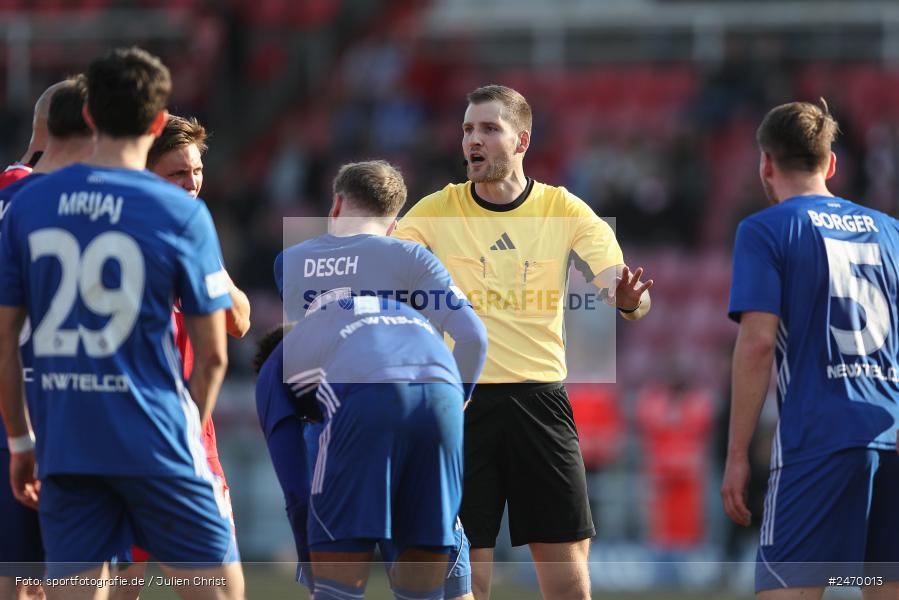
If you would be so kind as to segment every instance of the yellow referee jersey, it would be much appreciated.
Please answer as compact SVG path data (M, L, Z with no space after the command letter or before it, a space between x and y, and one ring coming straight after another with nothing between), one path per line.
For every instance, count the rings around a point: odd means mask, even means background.
M563 380L567 373L564 350L564 308L570 260L574 262L589 281L604 270L623 263L623 256L612 229L581 200L563 188L550 186L529 179L525 191L512 204L500 205L488 203L477 196L471 183L451 184L419 201L400 221L392 236L425 245L442 261L483 320L488 331L488 355L479 383L549 382Z

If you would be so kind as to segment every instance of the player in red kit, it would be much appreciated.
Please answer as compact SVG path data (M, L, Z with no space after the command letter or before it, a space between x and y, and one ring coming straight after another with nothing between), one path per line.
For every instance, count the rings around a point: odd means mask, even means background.
M206 149L206 132L202 125L194 118L187 119L171 115L162 134L158 137L148 155L147 166L149 170L170 182L181 187L194 197L198 197L203 183L203 171L202 154ZM242 338L250 328L250 305L247 296L230 281L230 291L233 307L227 311L227 330L229 335L236 338ZM176 306L173 314L176 345L181 353L185 380L189 379L193 364L193 352L184 325L183 317ZM211 418L202 434L211 469L224 480L224 474L218 456L214 427Z

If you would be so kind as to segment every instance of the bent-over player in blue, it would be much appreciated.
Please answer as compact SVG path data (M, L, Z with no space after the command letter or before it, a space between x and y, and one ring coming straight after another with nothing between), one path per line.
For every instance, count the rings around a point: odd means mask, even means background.
M257 375L255 390L257 414L269 451L274 469L285 498L285 509L293 535L298 559L296 579L308 587L312 594L314 590L311 573L307 534L308 498L310 490L311 471L304 431L313 421L320 425L321 413L314 403L302 405L295 403L290 389L284 381L284 369L282 340L286 332L292 329L293 325L281 325L266 333L259 341L257 351L253 361L253 368Z
M17 499L36 504L35 459L41 484L39 514L50 578L80 573L92 577L102 574L102 562L134 542L148 549L169 573L180 577L207 576L209 584L179 588L182 597L243 598L243 583L236 547L220 484L208 468L199 433L214 404L226 365L224 311L230 304L217 238L208 210L183 191L143 170L147 150L167 119L164 107L170 86L169 72L156 58L137 48L115 50L91 63L88 73L88 112L98 132L97 147L88 164L76 164L44 176L18 193L3 222L0 252L0 408L11 442L11 482ZM22 449L30 434L21 394L21 369L15 339L27 314L33 327L34 420L42 425L35 452ZM190 332L201 349L189 393L183 380L171 328L170 310L173 298L180 296ZM92 597L97 588L79 589L77 581L47 591L59 598Z
M391 572L396 597L442 598L446 556L453 544L456 518L461 495L462 389L455 361L434 327L420 314L401 302L371 297L355 297L326 304L298 324L282 341L284 370L296 410L307 412L309 398L315 397L325 422L311 484L307 532L315 576L315 598L343 598L362 593L375 542L389 538L400 552Z
M776 358L777 399L780 418L772 447L771 470L761 527L755 586L760 598L820 598L831 577L862 577L865 598L897 597L896 564L891 572L883 563L899 561L899 459L896 452L899 403L899 318L895 300L899 291L899 226L892 217L832 195L825 185L836 169L831 144L838 128L825 106L792 102L769 111L758 131L763 186L773 206L745 219L737 229L729 315L741 324L733 358L732 411L728 455L722 491L726 513L739 524L749 525L751 516L744 502L749 471L747 450L768 388L772 359Z
M302 320L309 309L335 294L377 295L405 302L423 314L439 330L444 331L454 340L453 353L460 371L467 399L480 373L486 354L486 328L440 261L421 245L388 237L406 197L406 188L400 173L385 161L369 161L343 165L333 181L334 198L329 217L329 233L297 244L285 250L275 260L274 273L276 284L283 298L285 314L290 321ZM456 528L456 539L450 554L445 593L447 598L471 599L471 572L468 554L469 542L459 521ZM310 473L316 460L322 424L307 423L304 429ZM390 564L398 554L388 541L379 545L384 560Z

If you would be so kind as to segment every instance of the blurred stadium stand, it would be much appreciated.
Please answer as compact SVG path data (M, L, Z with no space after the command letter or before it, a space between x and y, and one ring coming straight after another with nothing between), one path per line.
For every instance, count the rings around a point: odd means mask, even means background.
M224 465L231 481L244 556L270 559L278 544L289 551L277 487L256 429L249 367L254 338L283 318L271 275L272 260L281 247L283 216L324 216L330 203L330 181L342 161L384 157L403 168L412 202L451 181L461 181L460 124L467 92L483 83L505 83L524 93L535 109L533 144L526 161L528 175L568 187L603 215L617 217L617 231L629 261L655 279L653 310L646 319L618 327L618 384L573 390L602 540L648 543L652 538L647 509L635 515L628 507L647 504L646 478L655 476L639 427L637 397L678 380L708 399L717 426L696 451L707 474L698 509L705 525L694 547L723 547L728 534L715 494L720 470L720 419L728 391L730 353L736 328L725 319L730 270L729 247L737 220L765 204L757 178L756 126L767 108L789 100L826 98L842 129L835 192L895 215L899 150L899 6L896 2L600 0L135 0L0 0L0 71L3 75L0 148L7 163L16 160L26 146L32 101L47 84L83 67L92 56L114 44L137 43L159 54L171 68L175 83L172 112L197 115L212 132L204 193L216 219L229 271L253 302L253 331L245 341L231 342L231 372L216 415Z

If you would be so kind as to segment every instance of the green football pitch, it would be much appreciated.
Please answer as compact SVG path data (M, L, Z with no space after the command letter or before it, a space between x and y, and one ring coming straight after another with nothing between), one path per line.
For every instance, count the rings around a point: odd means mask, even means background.
M286 566L280 565L250 563L244 565L247 591L246 597L250 600L272 599L271 600L308 598L307 589L291 581L291 574ZM695 591L679 593L659 591L651 593L617 592L594 593L593 599L652 600L749 600L753 595L739 596L720 591L704 593ZM523 586L510 582L497 582L492 591L491 600L542 600L536 586ZM393 596L390 591L387 579L380 566L374 566L365 597L372 600L392 600ZM149 584L140 595L141 600L174 600L178 597L170 588ZM159 569L151 567L149 577L160 576Z

